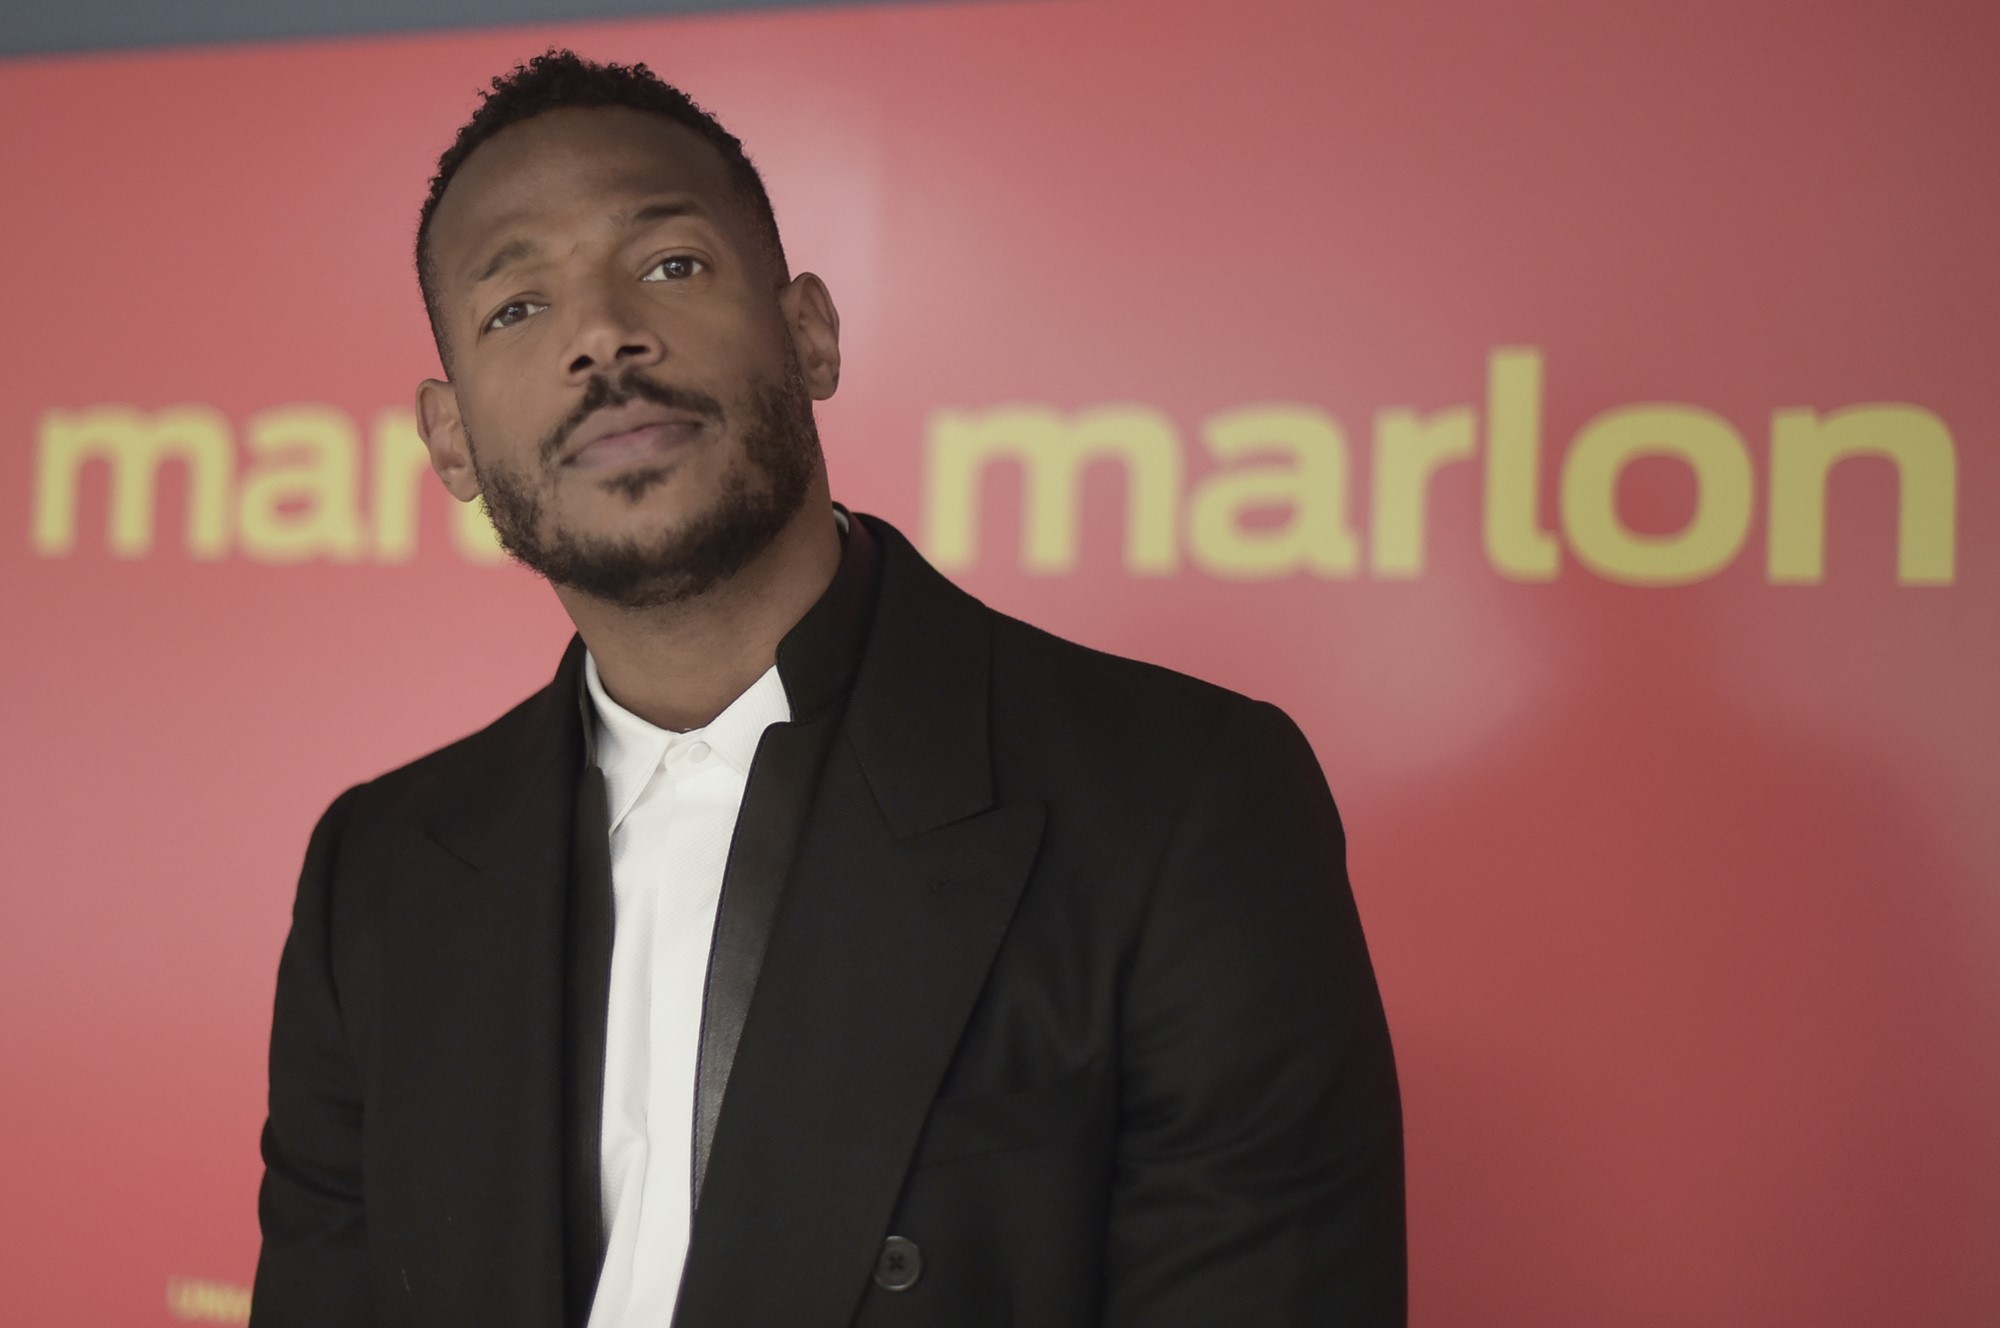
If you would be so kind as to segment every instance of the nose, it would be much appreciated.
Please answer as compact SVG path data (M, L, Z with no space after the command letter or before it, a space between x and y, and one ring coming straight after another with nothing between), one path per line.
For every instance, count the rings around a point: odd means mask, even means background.
M571 380L580 382L600 373L613 372L635 365L651 365L663 359L666 352L664 338L648 324L641 299L608 289L581 296L576 300L577 321L565 353L565 373Z

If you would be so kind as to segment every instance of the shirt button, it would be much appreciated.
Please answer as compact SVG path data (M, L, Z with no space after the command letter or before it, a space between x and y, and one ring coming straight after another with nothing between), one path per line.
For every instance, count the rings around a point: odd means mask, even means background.
M710 753L710 748L705 742L697 741L690 744L687 749L687 759L692 763L700 763L706 760Z
M921 1276L923 1265L922 1253L916 1243L902 1236L891 1235L884 1241L873 1276L875 1283L887 1291L900 1292L914 1286Z

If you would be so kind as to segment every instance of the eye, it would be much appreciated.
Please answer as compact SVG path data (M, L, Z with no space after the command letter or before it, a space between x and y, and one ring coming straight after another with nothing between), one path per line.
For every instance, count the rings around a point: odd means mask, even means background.
M641 281L680 281L689 279L707 268L707 264L703 260L689 255L672 255L659 260L640 277Z
M545 303L529 300L515 300L504 305L492 315L486 325L486 331L497 330L511 326L522 321L533 314L541 312L548 307Z

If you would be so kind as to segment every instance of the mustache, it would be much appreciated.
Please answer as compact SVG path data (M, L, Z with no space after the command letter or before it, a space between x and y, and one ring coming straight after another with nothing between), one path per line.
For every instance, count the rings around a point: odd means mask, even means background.
M661 383L646 376L635 367L626 370L614 379L603 375L593 376L573 409L542 441L539 454L546 465L553 462L571 437L591 415L604 408L622 406L638 398L666 408L698 415L718 423L724 419L724 408L715 397L698 389Z

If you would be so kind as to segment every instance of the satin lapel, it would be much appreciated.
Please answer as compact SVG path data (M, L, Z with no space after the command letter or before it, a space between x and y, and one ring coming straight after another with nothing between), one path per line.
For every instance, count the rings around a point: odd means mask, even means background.
M813 722L777 724L765 731L753 765L727 863L710 957L695 1087L693 1194L699 1200L723 1101L773 924L839 715L831 713Z
M1043 811L1037 804L996 809L902 840L886 821L852 747L842 743L831 753L776 922L735 1061L696 1218L676 1324L689 1328L748 1323L830 1328L849 1323L868 1279L917 1136L1016 904L1040 838Z
M863 661L825 765L773 923L722 1101L695 1221L675 1324L682 1328L747 1324L839 1328L850 1322L868 1281L918 1136L1011 918L1040 841L1044 810L1037 804L996 805L988 728L991 613L934 572L892 526L857 514L882 545L880 588Z
M554 683L477 739L416 799L411 812L426 832L430 857L383 894L385 967L384 1080L395 1087L374 1130L382 1152L368 1161L393 1177L393 1191L411 1196L406 1275L417 1319L544 1327L564 1320L565 1040L567 889L581 747L574 691L581 653L574 645Z

